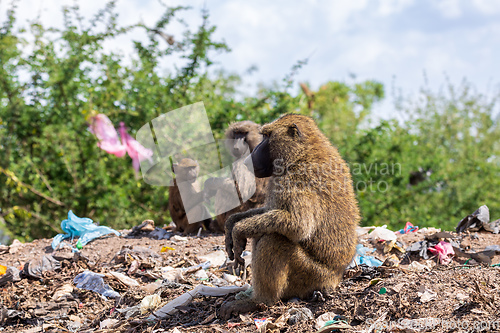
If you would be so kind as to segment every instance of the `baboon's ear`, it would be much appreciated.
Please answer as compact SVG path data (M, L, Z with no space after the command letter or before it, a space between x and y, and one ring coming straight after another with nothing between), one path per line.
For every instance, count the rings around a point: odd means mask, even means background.
M293 137L302 137L303 134L302 133L297 125L298 124L293 123L293 124L289 126L288 130L288 134Z

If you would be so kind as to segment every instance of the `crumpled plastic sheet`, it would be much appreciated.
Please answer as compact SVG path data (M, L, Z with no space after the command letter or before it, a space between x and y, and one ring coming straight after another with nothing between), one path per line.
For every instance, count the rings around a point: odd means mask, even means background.
M380 266L384 263L372 256L368 256L367 253L371 253L375 251L375 249L371 249L366 247L359 243L356 247L356 254L353 260L353 263L352 261L348 268L354 267L357 265L355 264L360 265L364 264L370 267L378 267Z
M99 139L98 146L105 151L118 157L123 157L126 153L126 147L120 141L116 130L110 120L105 114L99 114L92 118L90 123L89 130Z
M120 129L119 129L122 142L125 147L128 154L131 158L133 162L133 167L137 173L140 168L140 162L147 159L152 162L153 151L144 147L136 140L129 135L126 130L125 124L122 122L120 122Z
M472 231L477 231L481 229L484 229L490 232L498 233L498 228L495 228L496 224L495 222L491 225L489 224L490 218L489 208L485 204L479 208L475 212L467 216L459 222L456 228L456 233L461 233L467 230Z
M68 213L68 219L62 221L61 226L62 230L67 234L59 234L55 236L51 244L53 249L57 249L61 242L65 239L69 238L80 237L79 241L82 247L96 238L112 233L118 236L121 234L117 231L105 226L99 226L93 223L93 221L89 218L81 218L77 216L70 210ZM75 251L77 249L72 249Z
M428 249L431 253L436 254L438 255L440 263L443 265L446 265L450 263L455 253L451 244L444 241L440 241L437 245Z
M103 279L104 275L102 274L95 273L91 271L86 270L75 277L73 281L77 288L93 291L99 293L105 297L116 298L120 297L120 294L112 289L109 285L105 284Z

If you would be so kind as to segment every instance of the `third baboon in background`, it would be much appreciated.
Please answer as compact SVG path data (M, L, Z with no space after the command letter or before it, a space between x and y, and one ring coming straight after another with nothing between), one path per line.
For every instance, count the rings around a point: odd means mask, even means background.
M232 215L226 222L226 247L229 257L239 265L245 264L241 256L248 239L253 239L251 268L253 292L252 298L226 303L221 307L220 316L226 319L236 313L256 310L259 303L273 304L281 299L289 299L294 297L307 298L316 290L330 289L337 286L341 280L346 266L352 261L357 243L356 228L360 219L359 211L348 166L311 118L300 115L286 115L262 127L263 140L252 152L251 157L256 177L270 177L266 200L267 206Z
M268 181L268 178L255 178L254 174L244 165L241 157L250 152L250 154L262 140L262 136L260 133L260 125L250 121L241 121L230 125L225 133L226 143L227 148L234 159L232 170L233 177L237 182L231 180L220 178L211 178L205 182L205 190L216 190L215 201L216 219L212 224L212 230L224 232L224 227L226 219L232 214L263 206L265 199L265 193ZM243 204L229 211L224 212L225 205L232 194L231 190L235 186L241 201L245 201ZM254 189L254 180L255 182L255 193L251 195L251 193ZM252 196L246 201L244 200L250 196ZM227 185L228 190L225 189Z
M205 196L204 192L200 190L200 185L197 179L199 172L199 164L195 160L188 158L184 158L178 163L173 163L173 171L175 175L172 185L169 189L169 202L168 207L172 220L176 226L175 230L185 234L197 232L200 227L207 226L212 222L207 208L203 203ZM199 222L189 223L188 216L199 219Z

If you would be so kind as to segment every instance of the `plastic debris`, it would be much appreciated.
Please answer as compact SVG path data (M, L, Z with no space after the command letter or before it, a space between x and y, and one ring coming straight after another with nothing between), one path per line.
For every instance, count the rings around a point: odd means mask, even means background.
M161 298L158 294L155 294L144 297L140 304L140 313L143 314L155 309L161 304Z
M86 270L75 277L73 281L77 288L82 289L93 291L98 293L106 297L115 298L120 297L120 294L113 290L109 285L105 284L103 279L104 275L96 273Z
M183 270L180 268L175 268L168 266L161 268L161 275L163 279L172 282L181 283L185 283L186 281L183 275Z
M452 256L453 257L455 253L451 244L443 241L442 241L433 247L430 247L429 250L431 253L436 254L438 255L440 264L445 265L449 264L452 260Z
M382 266L389 267L398 267L400 262L399 258L394 254L390 255L392 256L387 257L385 261L383 262Z
M371 249L366 247L359 243L356 247L356 254L354 259L354 263L350 263L349 267L353 267L357 264L358 265L364 264L370 267L377 267L382 265L382 261L379 260L372 256L368 256L367 253L372 253L376 250L375 249Z
M483 205L484 206L479 207L475 212L467 216L459 222L456 228L456 233L461 233L467 230L470 231L478 231L482 229L494 233L498 233L498 227L496 223L489 224L490 218L489 210L487 206Z
M172 231L164 230L166 229L156 227L151 233L150 231L149 237L159 240L165 239L169 240L172 236Z
M312 311L309 309L304 307L300 308L295 308L291 307L293 308L288 309L287 313L289 317L287 321L289 325L293 325L299 322L306 321L314 318Z
M132 307L128 307L120 309L116 309L116 311L122 314L124 314L125 318L128 319L139 314L140 314L140 304L137 305Z
M167 246L163 246L160 250L160 252L165 253L163 252L171 251L175 251L175 248L174 248Z
M200 256L198 256L198 259L202 262L210 262L211 266L218 267L222 266L226 261L226 252L221 250L217 250L219 251L212 252L208 254Z
M96 136L99 141L97 145L102 149L108 153L112 154L118 157L123 157L126 153L126 148L119 140L117 132L109 118L103 114L99 114L91 118L91 123L88 129Z
M133 227L131 231L128 235L129 236L134 236L143 233L149 233L155 230L155 225L153 220L144 220L140 225Z
M205 270L201 269L201 270L196 271L194 275L192 276L194 276L196 280L208 280L208 275Z
M392 249L395 249L402 253L404 253L406 252L403 247L403 244L400 242L396 240L392 240L390 241L386 241L385 244L383 252L386 253L388 253L392 251Z
M426 260L425 265L417 261L413 261L408 267L411 271L420 272L428 270L426 271L428 271L432 269L432 263L431 261L427 261Z
M382 295L386 294L387 293L387 289L385 287L381 287L379 291L379 294Z
M119 129L122 142L125 147L128 154L132 160L133 168L137 173L140 169L140 162L144 160L150 160L152 164L153 151L144 147L137 141L128 134L124 122L120 122L120 129Z
M334 313L331 312L320 315L315 321L315 328L319 331L317 332L325 333L337 331L341 329L348 329L352 328L347 322L345 317L337 315Z
M110 272L110 275L117 279L117 280L130 287L138 287L140 284L136 280L125 275L121 273L117 272Z
M127 273L128 275L132 275L136 273L138 270L140 266L140 262L137 260L133 260L130 265L129 269Z
M396 232L398 234L406 234L411 232L415 232L419 230L419 228L418 226L414 226L411 222L407 222L404 228Z
M178 310L177 307L186 305L190 303L193 299L199 295L206 296L224 296L231 293L235 293L247 290L250 286L247 284L241 287L234 286L226 287L209 287L202 285L198 285L193 289L178 297L174 299L148 317L148 320L156 321L169 315L174 313Z
M45 255L40 258L34 259L29 262L25 264L23 272L27 275L37 278L41 278L43 272L49 271L53 271L57 270L61 268L61 263L55 259L50 255Z
M60 244L64 239L78 237L81 244L83 246L98 237L112 233L113 233L119 237L120 233L108 227L95 225L91 219L87 218L81 218L77 216L70 210L68 213L68 219L62 221L61 226L62 230L67 234L59 234L55 236L52 242L52 247L54 250L57 249Z
M177 235L173 235L175 236L170 237L170 240L176 242L187 242L189 238Z
M428 253L427 255L428 246L428 242L424 240L424 241L415 242L408 247L407 246L406 252L418 252L419 256L427 260L429 257Z
M266 318L255 318L254 320L255 326L256 326L258 330L259 329L263 326L268 319Z
M371 239L389 241L397 239L397 235L392 231L388 229L387 230L387 225L385 225L381 227L375 227L375 228L369 235Z
M223 273L223 279L227 281L227 282L232 284L232 283L236 282L239 278L236 276L231 274Z
M64 284L55 291L51 299L57 302L60 301L64 299L72 296L71 294L73 291L73 286L70 284Z
M19 240L15 239L14 239L12 243L9 247L9 253L11 254L15 254L21 248L25 246L25 244L21 243Z
M1 265L0 266L0 275L4 275L5 274L7 270L7 266Z
M114 325L119 322L117 319L106 319L102 321L101 320L99 327L101 329L108 329L113 328Z
M422 285L417 293L417 294L420 298L421 303L425 303L435 299L437 297L437 293L436 293Z
M15 267L8 266L4 274L0 276L0 286L2 286L9 282L16 282L21 280L20 275L20 270Z

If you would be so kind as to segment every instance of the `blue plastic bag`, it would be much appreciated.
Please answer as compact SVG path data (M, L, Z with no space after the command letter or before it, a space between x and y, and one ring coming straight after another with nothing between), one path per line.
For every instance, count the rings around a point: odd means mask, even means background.
M372 250L368 248L363 246L362 244L358 244L356 247L356 255L354 259L357 265L366 264L367 266L374 267L378 267L382 265L382 261L379 260L372 256L368 256L366 252L374 253L375 249Z
M95 225L90 218L82 218L78 217L70 210L68 213L68 219L62 221L61 226L62 230L67 234L59 234L55 236L52 242L52 247L55 251L60 244L62 240L69 238L80 237L79 242L82 247L94 239L107 234L113 233L119 237L120 233L108 227ZM75 251L77 249L72 249Z

